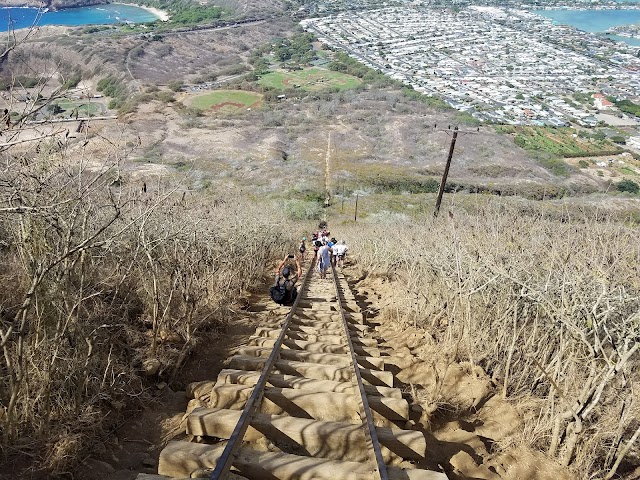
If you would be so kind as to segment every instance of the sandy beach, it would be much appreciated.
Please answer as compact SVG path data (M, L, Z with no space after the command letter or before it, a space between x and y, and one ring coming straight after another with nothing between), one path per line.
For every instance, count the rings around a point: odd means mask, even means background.
M112 4L118 4L134 6L145 10L149 12L158 17L158 19L164 22L168 21L170 19L170 15L166 11L162 10L156 8L138 4L134 4L128 3L127 4L120 2L112 2Z

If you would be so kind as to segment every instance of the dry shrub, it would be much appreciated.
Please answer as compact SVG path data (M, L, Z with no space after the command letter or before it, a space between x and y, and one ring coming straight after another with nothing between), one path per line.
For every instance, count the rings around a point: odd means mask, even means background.
M1 449L6 463L22 453L32 457L31 467L57 474L69 470L106 425L113 425L121 412L147 400L146 359L155 360L154 374L169 379L196 343L198 330L219 326L227 305L261 279L268 262L290 242L283 214L268 205L245 201L230 195L191 195L177 191L169 179L143 193L127 183L116 154L105 164L87 163L84 159L41 144L36 151L22 152L19 159L6 152L0 172L0 282L0 413Z
M414 221L393 220L386 223L361 223L345 234L361 268L372 276L395 279L395 295L387 300L411 323L422 327L445 345L459 345L457 361L465 360L483 367L499 385L500 394L529 402L535 398L535 414L529 415L524 430L530 438L519 440L546 452L585 478L591 475L604 476L631 470L638 462L638 447L630 446L640 432L637 413L640 403L637 396L640 329L640 253L637 228L605 216L572 218L567 212L559 222L534 205L527 206L527 215L497 199L472 213L456 213L454 218L425 219Z

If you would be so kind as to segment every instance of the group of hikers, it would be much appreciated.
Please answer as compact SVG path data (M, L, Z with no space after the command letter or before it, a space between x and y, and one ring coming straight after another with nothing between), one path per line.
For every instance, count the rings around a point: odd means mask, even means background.
M271 298L278 304L286 305L294 302L297 295L296 285L302 274L301 262L305 261L307 257L307 238L303 237L298 249L299 255L289 254L281 261L276 270L275 284L270 289ZM313 261L321 279L326 279L327 272L330 266L343 268L348 248L344 240L338 241L328 232L326 222L321 222L318 230L311 235L311 246L314 252Z

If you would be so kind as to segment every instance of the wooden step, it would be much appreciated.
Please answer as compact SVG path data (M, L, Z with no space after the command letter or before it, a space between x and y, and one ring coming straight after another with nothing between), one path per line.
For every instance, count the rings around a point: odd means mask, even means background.
M325 322L318 322L314 325L303 325L293 322L289 323L289 331L286 333L295 332L309 333L311 334L324 333L332 335L342 335L344 332L344 328L340 323L336 322L331 322L329 325Z
M266 387L264 391L264 397L261 403L260 413L279 415L287 414L293 416L319 420L363 424L360 415L360 396L355 394L330 392L315 392L299 389L291 389L272 387ZM375 396L367 396L376 426L383 426L390 427L409 419L409 406L407 401L403 399ZM209 398L208 407L226 409L242 409L254 388L250 386L228 384L217 384L212 388Z
M351 382L339 382L328 380L320 380L291 375L271 374L268 381L268 385L276 387L299 389L320 392L332 392L358 394L358 388ZM261 372L230 369L223 369L218 375L216 382L220 384L225 383L246 385L251 386L257 384ZM403 398L402 391L396 388L382 386L364 385L365 392L369 395L382 396L394 398ZM214 384L210 382L212 388Z
M362 425L335 422L331 422L277 415L256 414L243 438L244 442L252 442L265 437L282 451L332 459L365 462L370 460L370 451ZM404 460L423 460L426 449L426 440L421 432L393 428L377 427L376 432L382 447L383 458L387 464ZM205 436L229 439L241 415L241 410L196 408L187 418L187 434L198 436Z
M311 363L331 365L338 365L347 366L351 365L351 360L350 356L343 354L316 353L293 349L280 349L280 359ZM274 349L268 347L246 346L237 348L234 353L244 356L268 357ZM366 357L356 356L356 360L361 367L376 370L384 370L384 357Z
M344 354L348 353L348 347L346 343L340 344L334 344L315 342L310 342L302 340L292 339L285 339L283 343L283 348L288 348L308 351L318 353L327 353ZM276 340L275 338L251 336L248 341L248 346L253 346L274 347ZM354 350L357 355L379 357L380 355L380 349L373 347L354 346Z
M367 480L372 477L372 468L370 463L349 462L307 457L281 453L261 452L245 447L240 447L233 464L235 472L251 480ZM224 445L211 445L172 441L161 451L157 473L173 477L190 477L193 471L209 468L214 468L224 449ZM448 480L444 473L418 469L403 469L396 467L388 467L389 480Z
M313 312L309 310L299 310L294 313L294 318L298 318L302 319L318 321L329 321L342 322L342 317L340 312L325 313ZM362 325L363 323L361 314L356 314L346 313L345 317L348 323L359 325Z
M317 329L336 329L336 325L342 333L343 327L341 317L331 321L325 320L314 320L306 318L301 318L294 316L291 320L290 325L313 327ZM351 330L359 332L369 332L372 330L367 325L351 323L347 322L347 327Z
M287 336L292 339L297 339L315 342L332 343L343 344L343 339L341 335L314 334L302 332L289 332L291 333ZM276 338L280 335L281 329L277 329L266 327L257 327L254 335L263 337ZM355 345L364 346L376 347L378 344L377 340L369 338L360 338L352 335L352 341Z
M345 381L353 381L354 373L352 366L323 365L319 364L286 360L279 360L275 362L275 367L281 374L296 375L322 380ZM361 368L360 373L364 382L374 385L393 387L394 378L392 372L388 371L373 370ZM267 359L260 357L249 357L236 355L230 359L229 368L260 371L264 368L265 363Z

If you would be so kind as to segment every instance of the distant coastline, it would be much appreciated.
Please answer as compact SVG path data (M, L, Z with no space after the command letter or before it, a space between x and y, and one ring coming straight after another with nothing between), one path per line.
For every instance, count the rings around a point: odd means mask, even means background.
M640 8L612 9L580 9L574 8L560 9L556 8L554 9L537 9L530 12L546 18L556 23L571 26L579 30L599 35L605 35L610 40L623 42L633 46L638 46L638 39L630 36L611 35L611 29L615 27L636 23L640 23Z
M111 4L129 5L143 9L156 16L160 20L164 22L170 20L170 15L165 11L157 8L135 3L113 2L106 0L4 0L0 2L0 8L19 8L23 7L38 8L47 8L51 11L59 11L65 9L96 6Z
M72 8L96 6L102 5L110 3L108 0L2 0L0 3L0 8L18 8L22 7L41 8L47 8L52 11L58 11L63 9Z
M157 16L160 21L164 22L169 21L170 15L165 11L157 8L144 5L140 4L129 3L119 2L109 2L107 3L114 4L127 5L136 7L145 10L154 15Z
M640 10L640 3L632 2L619 3L615 5L574 5L560 6L552 5L548 6L540 5L536 5L534 10L570 11L580 11L584 10L603 11L637 10Z
M72 7L65 4L65 8L55 9L42 4L38 7L29 6L21 7L13 6L0 8L0 24L10 24L13 29L31 28L36 23L40 26L64 26L73 27L89 25L101 25L136 24L169 20L168 12L144 6L120 2L112 3L99 3L92 5L77 5Z

